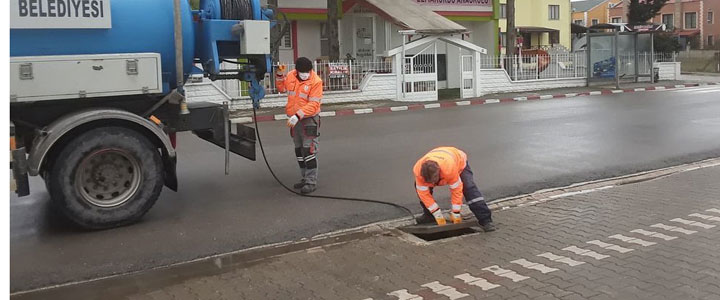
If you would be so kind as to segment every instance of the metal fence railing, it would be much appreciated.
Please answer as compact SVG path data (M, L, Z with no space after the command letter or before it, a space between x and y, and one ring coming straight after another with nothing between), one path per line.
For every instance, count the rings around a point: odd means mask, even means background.
M586 57L584 52L573 52L571 53L541 54L537 55L493 56L482 56L480 59L480 65L481 69L505 69L512 81L517 81L547 79L557 79L580 78L586 77Z
M392 63L384 61L354 61L322 62L314 62L314 70L323 81L323 87L324 91L351 91L359 89L361 83L368 74L383 74L392 73ZM237 80L221 80L216 84L230 96L234 98L249 98L249 87L248 83ZM275 72L275 66L271 74L267 74L261 84L265 87L267 95L278 94L277 90L274 84ZM234 64L224 64L221 68L226 69L236 68ZM294 63L285 63L288 71L294 69Z

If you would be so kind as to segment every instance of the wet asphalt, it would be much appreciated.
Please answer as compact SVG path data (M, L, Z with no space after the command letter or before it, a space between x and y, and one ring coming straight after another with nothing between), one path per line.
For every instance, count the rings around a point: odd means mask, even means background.
M690 89L507 103L329 118L322 120L319 157L320 185L317 194L372 198L402 204L419 213L420 209L411 185L411 166L423 153L436 146L453 145L467 151L478 184L489 200L581 182L665 167L720 156L720 87L701 87ZM154 207L139 224L103 231L84 231L70 224L51 210L43 182L38 178L31 178L32 196L21 198L10 196L11 290L15 292L57 284L152 268L271 243L300 239L322 233L403 216L403 211L388 206L297 197L285 191L276 184L261 161L253 162L237 157L232 157L230 175L224 176L224 151L189 134L182 134L178 142L178 173L181 188L177 193L165 189ZM282 122L259 123L267 154L278 176L290 185L299 177L288 129Z

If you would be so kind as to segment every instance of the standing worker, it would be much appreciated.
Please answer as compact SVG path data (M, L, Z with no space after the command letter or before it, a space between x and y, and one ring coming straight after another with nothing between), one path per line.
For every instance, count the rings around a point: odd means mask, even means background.
M282 64L278 67L276 78L276 86L279 93L287 92L288 96L286 107L286 113L288 117L287 126L291 128L290 132L294 142L295 152L302 176L301 181L293 186L303 194L309 194L316 190L318 171L317 155L320 120L319 116L323 91L323 82L313 70L313 63L307 57L299 57L295 63L295 69L284 75L286 67Z
M472 212L485 232L495 231L496 228L492 220L491 212L473 179L473 174L467 161L467 155L462 151L453 147L440 147L432 150L417 161L413 169L415 177L415 187L423 208L423 216L418 219L418 223L429 223L434 221L439 225L446 225L446 220L440 208L433 198L433 187L449 185L451 193L452 210L450 215L451 223L461 223L462 219L460 214L463 196Z

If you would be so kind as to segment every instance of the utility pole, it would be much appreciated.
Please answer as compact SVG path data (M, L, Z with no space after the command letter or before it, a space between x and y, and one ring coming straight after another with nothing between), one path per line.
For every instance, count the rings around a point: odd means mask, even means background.
M517 41L515 22L515 0L507 0L506 9L506 20L507 24L506 29L506 36L507 42L506 53L507 57L511 57L505 63L506 68L512 79L514 75L513 70L513 63L512 58L516 53L516 39Z
M338 23L339 15L338 17L339 5L338 7L339 0L327 0L327 7L328 15L326 27L327 27L327 34L329 50L329 61L335 61L339 60L340 54L339 44L338 27Z

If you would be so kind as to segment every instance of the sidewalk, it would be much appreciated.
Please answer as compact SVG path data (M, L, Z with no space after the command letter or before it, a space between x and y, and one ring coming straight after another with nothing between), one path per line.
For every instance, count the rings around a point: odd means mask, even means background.
M90 288L77 287L84 298L126 297L132 299L395 299L415 300L428 299L720 299L720 184L720 166L692 170L639 183L601 188L585 193L571 193L550 201L496 211L494 217L500 229L492 233L476 233L430 242L424 241L396 230L387 230L354 237L336 237L333 243L270 256L217 259L207 268L151 276L152 280L142 280L143 276L95 285ZM54 294L47 290L48 294L20 295L12 299L37 299L51 295L56 299L71 299L80 295Z
M386 232L366 239L312 249L259 261L252 265L214 276L198 278L139 293L130 299L460 299L477 299L487 297L497 299L720 299L720 185L720 167L711 167L646 182L563 198L541 204L500 211L495 214L500 230L490 234L478 233L431 243L419 243L398 232Z
M668 89L679 87L693 87L702 84L720 84L720 77L693 76L684 81L662 81L658 83L623 83L620 90L616 90L614 85L602 85L596 86L552 89L529 92L507 93L489 94L480 98L462 99L442 99L436 102L401 102L389 100L358 102L334 103L323 104L323 116L333 116L361 114L380 112L390 112L392 107L401 110L417 109L502 102L560 98L588 95L610 94L616 92L638 92L657 88ZM259 122L276 120L285 118L284 107L264 108L260 107L257 112ZM252 110L246 109L244 110L235 110L231 112L231 118L237 123L252 123Z

